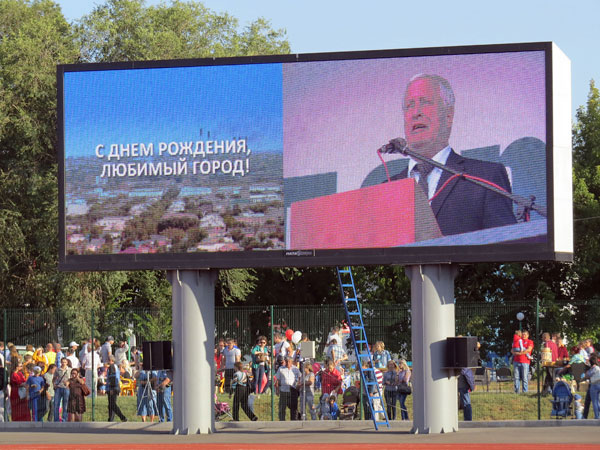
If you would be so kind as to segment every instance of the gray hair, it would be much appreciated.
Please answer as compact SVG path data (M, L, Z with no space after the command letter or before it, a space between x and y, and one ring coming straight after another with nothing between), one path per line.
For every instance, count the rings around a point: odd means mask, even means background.
M449 82L444 78L438 75L426 74L421 73L413 76L409 81L407 85L405 90L404 99L406 98L406 94L410 85L415 81L422 79L430 80L436 84L439 88L439 93L441 97L445 107L453 109L455 104L455 97L451 86Z

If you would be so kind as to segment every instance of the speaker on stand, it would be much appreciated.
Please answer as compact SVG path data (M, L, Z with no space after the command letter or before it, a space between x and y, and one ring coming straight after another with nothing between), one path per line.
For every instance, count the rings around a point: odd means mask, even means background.
M146 383L143 390L142 399L148 399L152 402L152 406L157 413L158 409L155 397L152 392L151 383L151 378L152 374L147 372L162 370L172 370L173 366L172 361L172 346L171 341L148 341L142 343L142 351L143 355L142 366L142 370L146 375ZM142 405L142 401L140 401L137 411L138 415Z

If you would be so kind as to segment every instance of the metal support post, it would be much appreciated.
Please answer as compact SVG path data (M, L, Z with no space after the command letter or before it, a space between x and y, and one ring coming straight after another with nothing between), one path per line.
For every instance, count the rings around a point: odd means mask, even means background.
M274 365L275 361L274 348L274 308L272 304L270 307L270 315L271 349L270 366L271 364L270 377L270 381L271 403L271 421L274 421L274 398L275 394L274 381Z
M172 305L174 380L174 409L173 434L207 434L215 431L214 407L215 380L214 357L215 323L214 292L218 272L214 270L180 270L168 272L168 279L172 286Z
M456 275L456 267L448 265L423 265L421 266L407 266L406 272L411 282L411 311L413 404L413 427L411 432L425 434L454 432L458 430L457 378L448 369L444 369L446 353L446 337L455 337L454 279Z
M94 327L95 321L94 310L92 307L91 314L91 342L90 346L91 356L91 368L92 366L91 375L91 393L92 407L91 418L92 422L95 421L95 411L97 390L96 387L97 387L96 380L98 375L96 370L95 353L94 337L95 331Z
M536 360L537 396L538 416L538 420L541 420L541 401L540 378L541 378L540 373L540 356ZM539 348L539 320L540 308L539 310L540 304L538 297L536 300L536 321L535 336L534 338L536 343L536 347ZM529 376L528 372L525 376Z

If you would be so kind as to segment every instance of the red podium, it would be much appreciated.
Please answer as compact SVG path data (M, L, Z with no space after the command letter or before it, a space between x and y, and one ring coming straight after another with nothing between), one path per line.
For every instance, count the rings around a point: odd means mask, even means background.
M423 240L437 238L442 236L428 201L422 190L416 186L414 179L409 178L360 189L291 203L290 222L290 240L289 249L331 249L395 247Z

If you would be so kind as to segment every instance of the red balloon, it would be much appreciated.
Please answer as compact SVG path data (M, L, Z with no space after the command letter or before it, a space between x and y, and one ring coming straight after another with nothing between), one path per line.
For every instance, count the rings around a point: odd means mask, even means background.
M294 332L292 329L287 329L285 334L286 338L288 341L291 340Z

